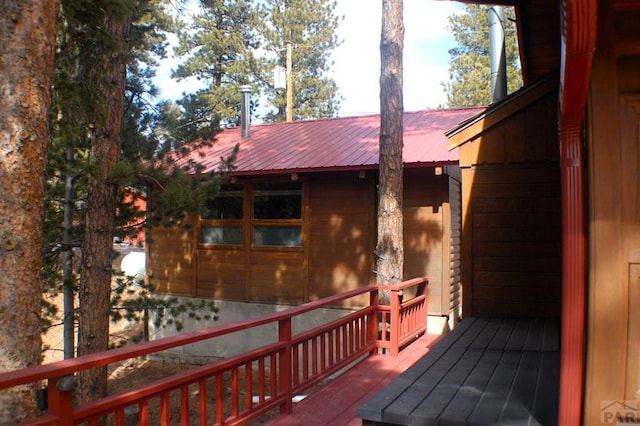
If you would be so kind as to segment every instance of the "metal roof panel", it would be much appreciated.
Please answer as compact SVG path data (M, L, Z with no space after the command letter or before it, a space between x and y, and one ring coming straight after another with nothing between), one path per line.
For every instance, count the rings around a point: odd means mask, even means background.
M181 166L191 160L203 164L206 173L215 170L220 163L220 158L229 156L235 145L239 144L235 173L241 174L266 172L270 173L324 169L339 169L378 166L380 115L360 116L257 125L250 126L250 137L242 138L240 128L225 129L217 135L212 145L193 150L188 156L175 160ZM403 117L404 137L403 160L405 164L448 164L458 161L458 150L449 150L445 132L473 116L482 112L485 108L473 107L405 112Z

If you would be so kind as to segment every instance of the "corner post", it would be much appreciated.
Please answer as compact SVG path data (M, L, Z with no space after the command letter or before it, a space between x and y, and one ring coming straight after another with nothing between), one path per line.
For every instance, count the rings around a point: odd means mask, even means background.
M374 308L373 311L367 319L368 343L375 342L374 346L370 352L370 355L373 355L377 353L379 349L377 339L378 341L378 333L380 312L378 308L379 300L379 290L376 286L376 288L370 290L370 303L369 301L370 306Z
M394 357L398 355L399 351L399 336L401 327L400 326L400 300L401 290L395 289L391 289L391 300L390 339L390 356Z
M64 377L51 378L48 382L48 409L49 413L57 417L57 425L62 426L73 426L73 391L77 385L75 377L71 376L62 376Z

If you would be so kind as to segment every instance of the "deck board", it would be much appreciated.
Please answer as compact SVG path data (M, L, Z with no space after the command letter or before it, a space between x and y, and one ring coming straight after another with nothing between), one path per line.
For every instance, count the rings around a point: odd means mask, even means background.
M535 425L555 425L557 420L559 389L559 321L555 319L509 319L465 318L453 332L432 347L429 353L374 396L359 406L357 412L364 425L439 425L445 426L514 424Z

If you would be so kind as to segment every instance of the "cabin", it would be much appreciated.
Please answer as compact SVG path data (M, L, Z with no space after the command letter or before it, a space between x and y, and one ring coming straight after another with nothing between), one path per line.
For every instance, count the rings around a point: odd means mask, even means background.
M152 229L147 244L149 276L158 294L213 300L220 306L220 322L268 312L278 307L296 305L375 283L376 208L379 131L379 115L364 116L261 125L223 130L212 145L193 152L181 162L198 161L208 171L215 170L221 158L228 156L235 146L239 146L235 169L216 197L207 201L205 216L187 218L188 226ZM404 113L404 169L405 276L429 278L428 305L431 326L441 332L459 316L461 296L459 258L461 223L461 193L458 151L449 149L445 132L480 112L484 108L459 108ZM342 308L352 308L361 303L356 301Z

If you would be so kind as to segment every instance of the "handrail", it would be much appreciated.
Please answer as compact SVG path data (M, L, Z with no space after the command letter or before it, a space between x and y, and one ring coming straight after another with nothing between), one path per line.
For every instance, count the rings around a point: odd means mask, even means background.
M0 374L0 390L28 383L46 379L52 376L61 377L80 371L103 366L120 361L146 355L228 334L271 323L303 314L328 305L360 295L365 294L378 288L375 286L369 286L335 295L285 310L251 319L242 320L229 324L215 326L181 334L117 348L102 352L80 356L76 358L64 360Z
M293 393L306 389L366 355L385 350L392 356L397 355L400 347L426 330L426 278L417 278L391 286L369 286L314 301L279 312L251 319L208 328L98 353L0 374L0 390L44 380L49 380L49 413L28 423L34 425L57 424L63 426L86 422L91 425L106 415L115 415L115 419L124 419L124 408L138 404L140 411L140 425L148 421L148 401L158 397L168 408L170 392L182 392L180 408L188 417L188 385L198 385L205 396L208 381L214 381L217 389L221 391L224 377L235 377L233 386L238 386L237 377L243 373L251 378L257 366L259 383L257 390L251 383L244 391L246 396L257 391L260 396L258 402L231 397L232 412L227 414L223 409L222 396L216 395L216 424L239 424L278 407L282 413L291 412ZM276 322L278 330L273 342L248 352L197 368L74 408L71 386L59 386L77 372L225 335ZM292 318L367 293L370 297L369 305L333 321L295 335L292 334ZM403 290L414 286L423 287L423 292L407 302L401 302ZM378 305L378 292L385 289L391 292L391 306ZM200 424L206 423L207 401L204 396L199 400ZM379 336L380 321L391 323L391 333ZM267 380L271 380L269 397L265 388ZM240 394L236 388L233 395Z

